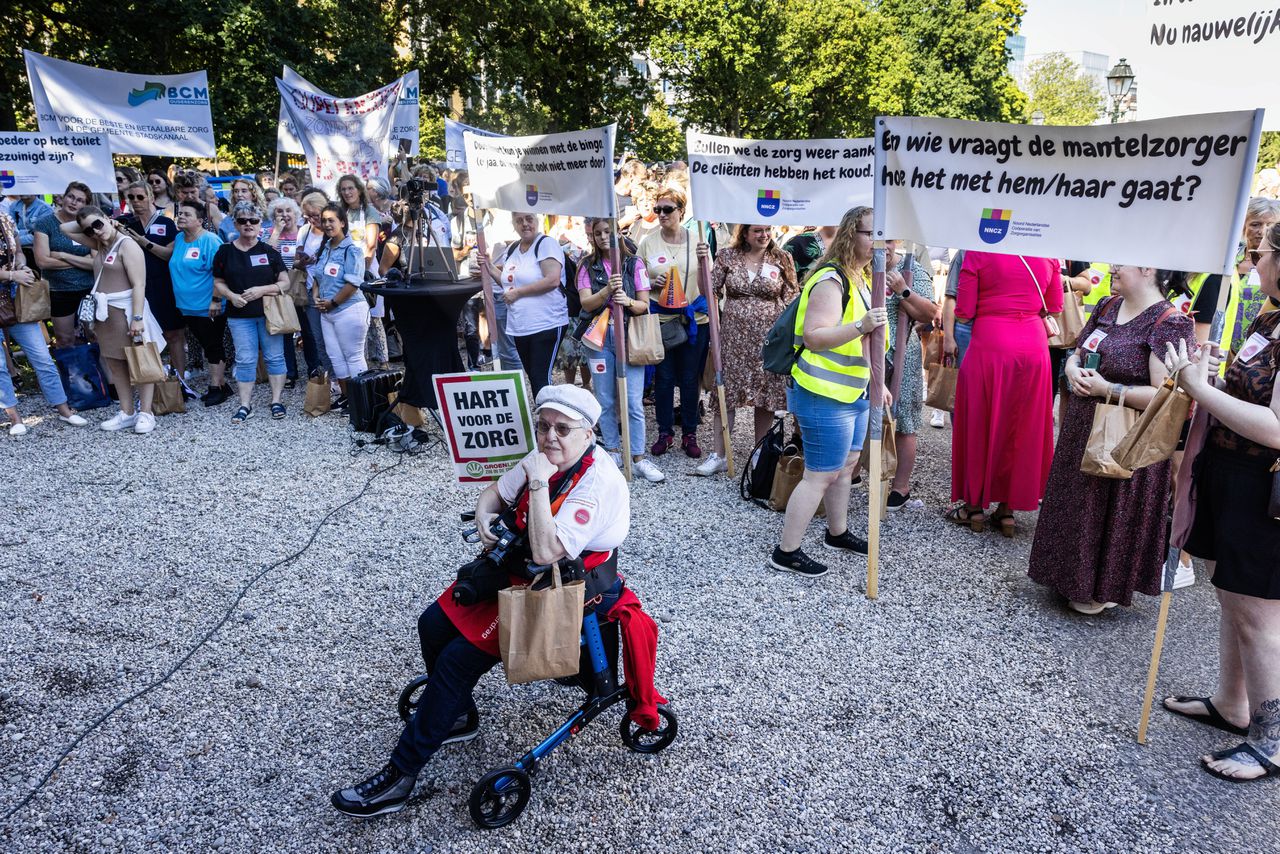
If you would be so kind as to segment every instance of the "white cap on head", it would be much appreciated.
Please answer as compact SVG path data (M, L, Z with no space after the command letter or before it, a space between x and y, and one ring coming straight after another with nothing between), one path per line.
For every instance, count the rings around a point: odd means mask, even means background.
M562 384L545 386L538 393L535 403L535 412L546 408L553 409L572 418L576 418L585 422L587 427L594 427L601 414L601 407L592 392L573 385Z

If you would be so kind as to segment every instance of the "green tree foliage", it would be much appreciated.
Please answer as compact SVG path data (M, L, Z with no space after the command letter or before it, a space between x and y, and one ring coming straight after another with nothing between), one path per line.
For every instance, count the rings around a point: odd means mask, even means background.
M1046 125L1090 125L1104 115L1106 110L1106 96L1094 80L1083 71L1080 65L1062 53L1054 52L1037 59L1028 65L1026 87L1027 96L1026 119L1037 110L1043 113Z

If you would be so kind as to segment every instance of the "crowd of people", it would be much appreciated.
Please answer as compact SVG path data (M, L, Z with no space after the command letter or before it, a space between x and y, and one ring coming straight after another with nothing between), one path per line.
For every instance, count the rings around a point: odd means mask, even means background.
M678 452L698 461L695 474L713 477L727 468L720 414L705 415L711 312L719 310L729 428L749 407L757 443L782 413L790 413L801 441L805 472L788 500L772 567L815 578L829 569L800 548L810 522L825 507L824 547L863 556L868 544L848 528L848 508L869 428L870 336L883 327L895 394L885 393L898 461L886 504L891 511L920 510L911 485L924 413L926 340L957 370L953 412L950 521L979 535L989 528L1013 538L1020 513L1039 511L1028 573L1082 615L1096 615L1162 589L1173 483L1182 454L1113 480L1080 471L1099 403L1114 401L1140 413L1171 374L1213 419L1205 450L1193 471L1199 501L1185 555L1217 562L1213 577L1223 607L1221 680L1213 696L1169 698L1171 710L1250 737L1242 746L1205 760L1213 772L1237 779L1274 773L1280 744L1280 525L1265 510L1280 451L1280 396L1273 391L1280 352L1280 203L1260 197L1250 201L1234 276L1188 273L1128 265L889 246L884 307L871 300L872 210L855 207L838 224L799 229L692 221L686 165L626 162L617 174L618 220L474 210L466 174L400 160L393 164L394 182L344 175L331 196L296 172L241 177L222 200L204 175L187 170L118 170L118 194L106 197L74 182L51 202L20 196L7 205L0 280L8 298L39 275L49 284L50 321L7 324L0 397L12 437L26 434L11 380L15 344L30 364L46 401L65 424L84 428L89 422L70 407L51 352L95 341L120 410L98 424L104 430L154 431L153 384L132 382L124 351L134 341L154 343L190 400L196 365L204 365L206 407L237 398L232 425L252 417L259 361L265 369L272 419L287 417L284 393L301 375L332 378L341 410L348 380L399 355L394 315L359 286L405 261L398 183L413 177L436 188L424 209L440 245L450 247L460 276L492 279L496 311L491 328L474 300L460 327L470 369L497 358L504 369L523 369L535 398L562 373L564 383L589 389L598 405L596 439L618 468L626 446L635 472L646 481L663 482L662 456ZM627 364L626 419L616 394L614 340L655 313L664 355L656 364ZM789 374L766 370L760 347L782 313L795 301L794 358ZM272 334L264 307L275 299L294 300L300 332ZM1085 320L1075 340L1055 339L1053 317L1075 308ZM593 341L586 332L617 305L625 326ZM1216 310L1227 316L1219 339L1207 342ZM935 409L926 423L945 428L947 415ZM482 222L489 252L476 237Z

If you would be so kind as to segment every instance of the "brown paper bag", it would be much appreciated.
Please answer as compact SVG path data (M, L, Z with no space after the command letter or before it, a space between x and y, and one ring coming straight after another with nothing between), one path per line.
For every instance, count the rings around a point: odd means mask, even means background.
M126 344L124 353L128 369L130 384L141 385L162 382L167 375L156 344L152 342Z
M391 407L391 411L409 427L423 427L426 422L421 408L398 401L399 391L393 391L388 393L388 403Z
M627 360L630 365L657 365L665 358L659 319L655 314L647 313L646 314L632 317L627 326Z
M786 446L776 466L769 501L770 508L776 511L785 512L791 495L803 478L804 464L802 450L793 444ZM825 517L825 499L819 503L815 517Z
M1192 401L1186 392L1176 386L1176 377L1168 377L1157 391L1152 401L1113 451L1112 457L1119 466L1131 472L1170 459L1174 453L1189 415Z
M187 412L181 383L177 377L170 376L164 380L155 384L153 404L153 414L158 415L179 414Z
M306 283L306 270L298 265L289 270L289 282L287 295L296 308L305 308L309 303L309 295Z
M585 581L579 580L563 584L558 563L552 566L552 586L537 591L527 586L512 587L498 592L499 622L499 646L508 684L518 684L576 675L580 668L580 641L584 610Z
M319 376L310 378L307 383L303 410L306 415L313 417L319 417L329 412L331 407L331 395L328 375L323 373Z
M954 408L958 375L958 370L945 362L930 365L928 369L928 392L926 398L926 404L931 407L948 412L953 412Z
M299 333L301 328L296 308L292 300L285 295L271 294L262 298L264 312L268 334L274 335Z
M41 322L51 318L51 303L48 282L40 278L36 278L31 284L18 284L15 302L15 309L18 323Z
M1056 336L1049 338L1048 346L1056 348L1074 348L1085 323L1085 318L1080 295L1069 289L1064 295L1063 311L1053 315L1057 322L1059 332Z
M882 467L881 476L882 482L890 482L896 474L897 467L896 438L896 423L889 411L885 410L882 425L881 456ZM869 435L860 454L858 466L859 470L869 472L870 454L870 440Z
M1099 477L1118 479L1130 479L1133 472L1118 464L1113 457L1113 452L1137 421L1138 412L1124 406L1124 391L1122 390L1117 404L1110 404L1110 390L1105 401L1096 405L1092 427L1080 468L1083 473Z
M939 329L934 331L927 336L925 340L925 355L924 364L928 366L942 363L944 355L944 347L945 335L943 331Z

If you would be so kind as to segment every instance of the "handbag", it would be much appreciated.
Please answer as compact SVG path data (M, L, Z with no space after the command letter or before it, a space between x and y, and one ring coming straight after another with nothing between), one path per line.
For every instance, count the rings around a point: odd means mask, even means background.
M136 385L145 385L164 381L167 375L155 342L144 341L127 344L124 348L124 354L127 365L130 382Z
M7 328L13 326L18 322L16 308L10 288L6 282L4 287L0 287L0 328ZM4 369L4 365L0 365L0 369Z
M1054 315L1048 312L1045 294L1024 256L1018 255L1032 279L1042 303L1042 319L1045 329L1048 343L1050 347L1070 346L1053 343L1055 339L1061 339L1062 332Z
M296 307L305 308L309 303L309 293L307 287L307 277L305 268L295 266L288 271L288 288L286 293Z
M1124 468L1115 461L1112 453L1137 421L1138 412L1123 405L1125 393L1122 387L1117 404L1112 404L1110 389L1104 402L1096 405L1091 430L1080 466L1081 473L1098 477L1117 479L1130 479L1133 472Z
M951 357L944 357L942 362L929 365L928 372L928 392L926 398L926 405L949 413L954 411L958 374L958 369L953 366Z
M685 327L684 318L682 316L673 322L660 322L661 340L665 354L676 347L683 345L688 342L688 333Z
M1060 330L1058 336L1049 338L1049 347L1066 348L1072 348L1076 346L1085 323L1083 308L1079 295L1068 288L1064 293L1064 306L1063 311L1053 316Z
M94 256L95 274L91 291L81 301L77 309L76 318L86 331L91 331L97 319L99 301L97 291L105 264L101 262L103 256L100 252ZM115 253L126 238L122 235L105 255L109 255Z
M68 347L51 349L50 354L58 368L61 381L68 398L67 402L72 409L82 411L109 406L112 402L100 370L100 350L97 342Z
M666 357L660 319L652 313L630 317L627 323L627 360L630 365L641 365L645 366L658 364Z
M185 399L181 382L176 376L168 376L163 380L156 383L154 388L153 411L155 415L181 414L186 412Z
M37 275L35 279L29 284L18 284L16 296L14 300L16 315L17 323L41 322L51 318L51 302L48 282Z
M330 411L332 402L329 379L327 374L321 373L320 375L309 378L306 388L303 411L307 415L313 417L320 417Z
M263 307L267 331L269 335L292 334L301 332L300 322L294 302L284 294L270 294L262 297Z
M499 647L508 684L520 684L575 675L580 671L581 637L584 608L585 581L579 580L563 583L558 561L550 568L552 586L539 590L529 586L509 587L498 592L499 634Z
M757 443L740 477L740 497L760 507L768 508L778 462L782 456L785 444L785 418L778 417L762 439Z
M1167 378L1129 432L1123 438L1112 453L1112 457L1118 465L1130 472L1170 459L1176 450L1189 415L1192 402L1190 396L1176 385L1176 376Z

